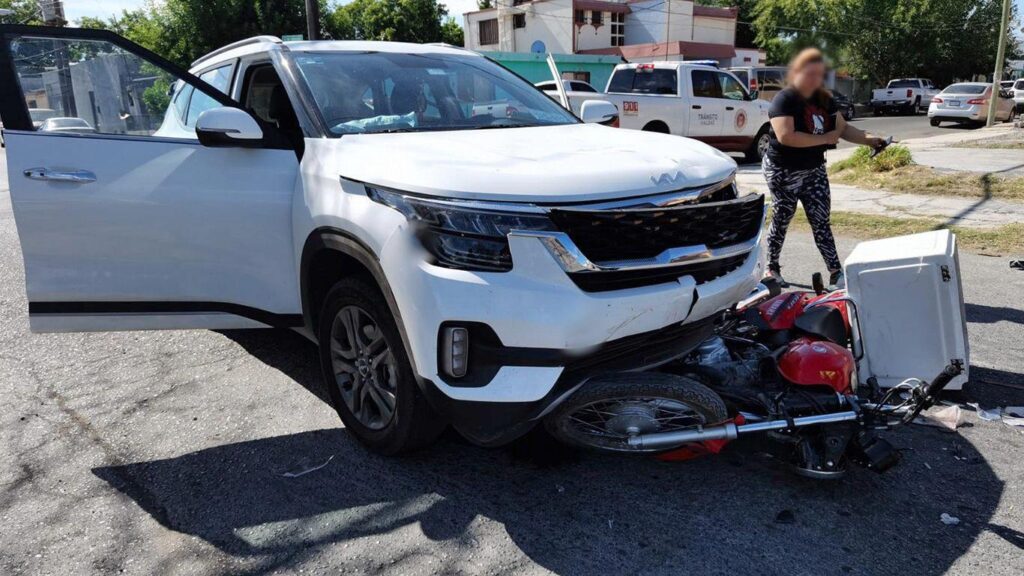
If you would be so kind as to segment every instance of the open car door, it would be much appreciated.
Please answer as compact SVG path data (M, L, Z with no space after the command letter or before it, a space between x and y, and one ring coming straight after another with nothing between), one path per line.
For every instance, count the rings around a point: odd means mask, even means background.
M293 147L270 126L252 117L221 91L129 41L103 30L0 25L0 113L4 125L11 199L24 259L32 331L261 327L301 325L301 310L292 239L292 200L298 181L298 157ZM244 134L222 124L225 118L253 127ZM205 126L201 112L218 119Z

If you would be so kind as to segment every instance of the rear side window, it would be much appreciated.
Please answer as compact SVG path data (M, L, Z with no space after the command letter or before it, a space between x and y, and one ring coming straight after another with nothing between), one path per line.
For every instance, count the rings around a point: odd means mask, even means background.
M759 70L757 73L758 83L761 90L782 90L785 86L785 76L782 70Z
M589 85L583 82L572 82L571 85L573 91L593 93L597 91Z
M893 80L888 84L888 88L917 88L920 86L917 80Z
M615 72L609 85L609 92L672 95L677 94L678 77L675 69L661 68L631 69L623 69Z
M210 70L199 75L199 78L205 81L222 93L227 94L231 82L233 70L233 65L228 65ZM213 108L219 107L221 105L212 98L202 93L196 93L192 98L188 111L186 125L192 128L201 113Z
M1014 85L1014 89L1023 90L1024 90L1024 80L1017 80Z

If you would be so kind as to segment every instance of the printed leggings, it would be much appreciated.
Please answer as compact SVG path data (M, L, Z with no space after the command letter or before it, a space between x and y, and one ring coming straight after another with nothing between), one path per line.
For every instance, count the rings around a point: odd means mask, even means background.
M815 242L829 270L833 271L841 268L830 223L831 198L828 176L824 165L811 169L789 169L775 166L766 155L763 160L763 170L772 198L772 216L768 236L768 245L769 267L778 270L780 257L787 229L795 213L798 201L802 204L812 229Z

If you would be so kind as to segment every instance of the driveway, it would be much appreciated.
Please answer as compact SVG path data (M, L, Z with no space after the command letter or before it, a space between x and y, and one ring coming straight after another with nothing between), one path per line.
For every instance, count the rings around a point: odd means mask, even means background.
M22 265L7 193L0 189L0 477L0 574L285 574L304 573L467 574L541 573L578 574L1021 574L1024 570L1024 434L1001 423L980 422L972 415L960 435L918 426L890 436L904 451L904 463L884 476L857 469L841 482L819 483L798 477L741 442L716 457L683 463L569 453L534 437L499 451L475 448L450 435L433 448L401 459L369 455L342 430L320 387L314 348L295 334L275 331L128 333L33 335L28 332ZM1009 271L1005 260L965 254L962 258L975 377L971 390L987 404L1024 402L1024 314L1019 300L1024 273ZM788 276L802 279L821 266L808 235L793 233L784 256ZM944 511L961 519L958 526L945 526L938 518ZM841 238L840 249L847 254L853 241ZM298 478L285 476L325 464Z

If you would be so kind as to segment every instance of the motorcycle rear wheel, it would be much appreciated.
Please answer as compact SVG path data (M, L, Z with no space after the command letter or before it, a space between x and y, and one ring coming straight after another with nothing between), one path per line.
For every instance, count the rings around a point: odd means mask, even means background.
M721 397L708 387L691 378L658 372L604 374L592 379L557 408L545 420L546 430L561 441L572 446L596 451L637 453L666 451L663 449L644 449L629 446L629 438L638 434L693 429L722 422L728 419L727 407Z

